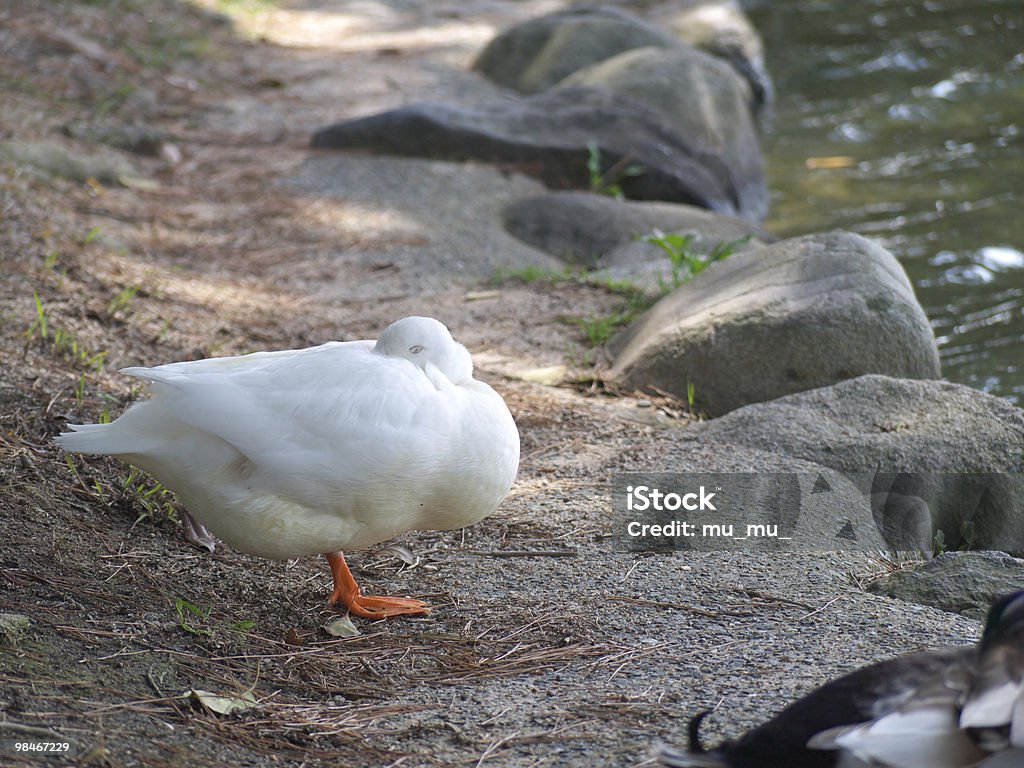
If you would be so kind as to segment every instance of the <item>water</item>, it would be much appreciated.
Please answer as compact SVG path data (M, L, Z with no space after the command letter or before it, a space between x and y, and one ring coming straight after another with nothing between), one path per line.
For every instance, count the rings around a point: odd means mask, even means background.
M933 326L940 350L945 378L1024 403L1024 127L1024 3L1019 0L762 0L748 4L748 13L763 36L776 89L776 105L762 145L773 200L766 228L784 237L839 227L876 238L900 259Z

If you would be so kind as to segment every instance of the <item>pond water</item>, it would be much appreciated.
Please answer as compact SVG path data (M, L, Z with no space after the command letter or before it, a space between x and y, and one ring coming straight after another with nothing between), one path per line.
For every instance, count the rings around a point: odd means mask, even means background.
M762 144L773 207L765 228L784 237L838 227L876 238L901 260L933 325L942 355L943 377L1024 403L1024 155L1024 2L1018 0L762 0L744 4L764 39L777 96Z

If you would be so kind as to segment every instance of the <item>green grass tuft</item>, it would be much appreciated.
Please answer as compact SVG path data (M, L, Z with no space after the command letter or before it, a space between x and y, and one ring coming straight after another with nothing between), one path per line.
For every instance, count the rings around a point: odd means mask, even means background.
M210 609L201 609L189 601L175 597L175 608L178 619L179 626L184 630L192 634L201 635L212 635L211 630L199 626L200 622L205 622L208 618L210 614Z
M659 283L663 292L675 289L689 281L713 263L724 259L731 255L737 247L749 241L753 236L749 235L730 241L720 241L704 256L692 250L693 236L674 233L667 234L655 228L652 233L638 238L643 242L656 245L668 256L671 266L672 279L671 286Z
M98 372L102 371L107 355L105 351L93 352L80 345L75 337L66 329L54 325L37 291L33 290L33 296L35 307L35 317L31 325L23 334L29 344L35 341L54 354L65 359L69 359L74 365L84 368L90 368Z

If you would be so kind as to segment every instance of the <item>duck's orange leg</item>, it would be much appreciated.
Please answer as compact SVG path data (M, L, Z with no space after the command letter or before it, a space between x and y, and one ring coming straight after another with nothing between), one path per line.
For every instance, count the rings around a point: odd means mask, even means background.
M328 603L340 602L347 607L350 613L361 618L378 619L405 614L422 615L430 613L426 603L413 599L379 596L363 596L349 569L342 552L324 553L331 568L334 588Z

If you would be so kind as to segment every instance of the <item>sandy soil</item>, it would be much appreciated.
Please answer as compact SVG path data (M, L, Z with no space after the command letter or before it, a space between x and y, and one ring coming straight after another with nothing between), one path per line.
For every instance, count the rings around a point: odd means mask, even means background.
M422 98L473 99L491 90L466 72L468 61L499 25L552 8L551 2L367 2L223 3L237 14L234 26L176 0L97 0L91 3L11 1L0 12L1 140L51 141L78 158L116 152L88 138L69 139L60 129L133 124L160 131L167 143L156 157L119 152L137 171L122 183L39 172L0 160L0 350L0 603L31 622L20 635L0 638L0 738L71 739L76 760L0 757L5 764L174 765L640 765L650 758L653 740L683 741L688 717L715 706L708 738L736 734L827 678L873 660L940 643L974 641L979 627L971 621L865 594L859 584L888 566L865 556L809 555L781 560L742 554L633 554L618 550L610 537L608 483L616 470L686 467L685 408L671 402L642 402L585 384L547 387L517 379L523 370L563 364L582 382L594 379L601 361L576 320L618 312L626 297L576 280L516 280L508 272L555 262L503 235L491 215L503 198L540 189L507 169L366 157L312 156L306 147L311 131L331 121ZM66 422L115 417L136 394L120 367L372 336L393 319L414 312L439 316L475 353L481 375L506 397L522 432L523 464L514 491L494 516L466 531L412 534L399 541L416 555L412 567L386 547L350 558L365 590L420 597L436 608L428 618L355 623L361 634L344 640L327 635L329 576L322 561L269 562L222 548L212 555L191 548L178 534L173 496L112 460L64 456L50 441ZM218 715L187 694L194 690L254 697L254 707Z

